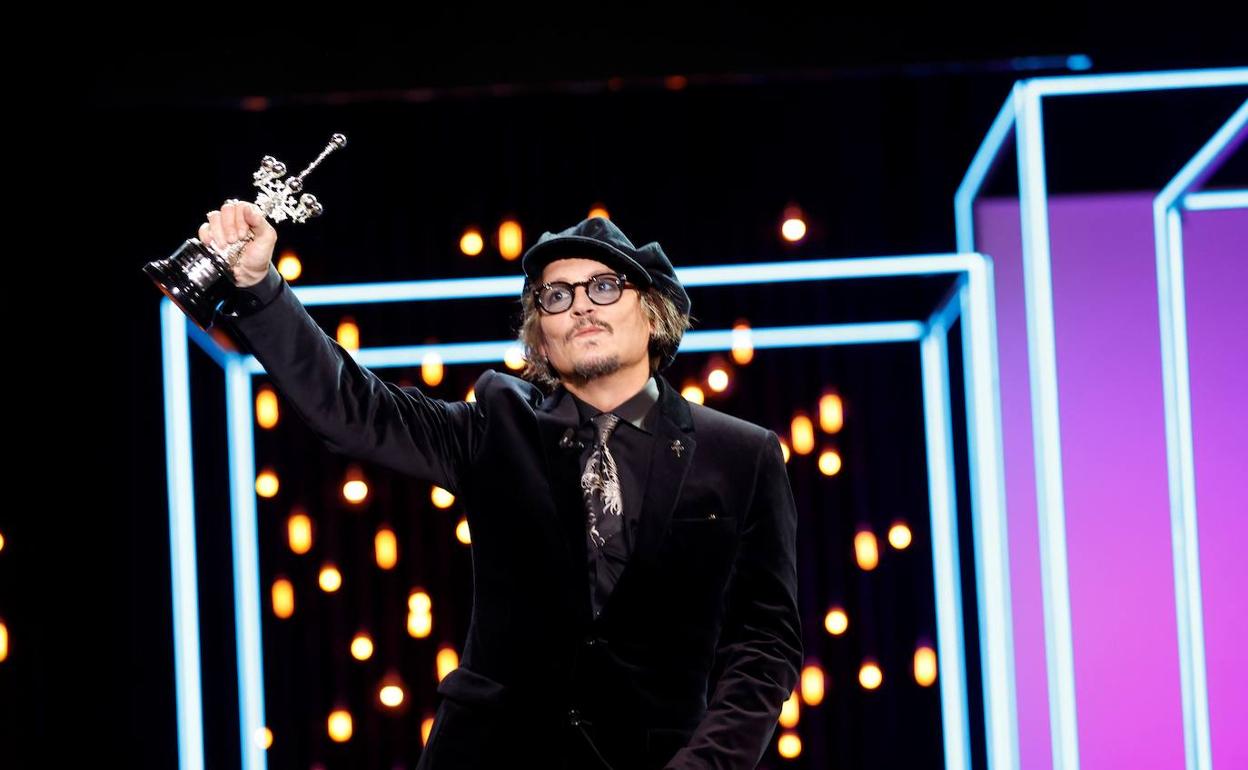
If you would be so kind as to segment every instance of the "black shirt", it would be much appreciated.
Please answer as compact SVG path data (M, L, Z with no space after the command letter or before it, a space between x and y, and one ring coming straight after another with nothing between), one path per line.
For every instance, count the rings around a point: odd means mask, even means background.
M654 439L654 424L658 415L655 406L660 392L655 377L650 377L644 386L633 396L611 411L621 418L609 437L607 444L616 462L623 500L622 513L624 519L619 534L607 540L601 554L588 538L588 512L586 512L586 534L590 595L595 618L599 614L624 568L634 545L644 491L647 481ZM580 466L583 470L593 450L596 432L592 419L602 411L578 398L560 384L561 398L571 398L577 407L578 421L575 437L585 444L580 457Z

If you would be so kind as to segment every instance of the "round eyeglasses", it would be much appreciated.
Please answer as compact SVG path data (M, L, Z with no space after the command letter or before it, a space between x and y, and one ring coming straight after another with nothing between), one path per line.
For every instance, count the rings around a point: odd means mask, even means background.
M617 302L622 295L625 287L629 282L624 274L604 273L579 282L571 282L559 281L547 283L533 290L537 304L548 314L556 314L566 311L573 305L576 286L585 286L588 298L596 305L608 305Z

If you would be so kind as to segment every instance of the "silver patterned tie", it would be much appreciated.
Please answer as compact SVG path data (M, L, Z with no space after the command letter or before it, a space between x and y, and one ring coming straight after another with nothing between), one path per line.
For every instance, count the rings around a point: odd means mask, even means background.
M592 418L597 432L595 445L586 464L581 480L581 486L587 507L589 535L593 543L600 548L621 529L622 495L617 467L607 443L612 432L618 423L620 417L613 413L603 413Z

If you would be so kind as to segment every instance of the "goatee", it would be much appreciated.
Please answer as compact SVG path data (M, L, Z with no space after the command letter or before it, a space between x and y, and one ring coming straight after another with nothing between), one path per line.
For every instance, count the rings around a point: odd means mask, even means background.
M587 360L578 361L574 366L572 372L568 373L567 378L579 384L584 384L596 378L613 374L621 368L619 356L615 355L589 357Z

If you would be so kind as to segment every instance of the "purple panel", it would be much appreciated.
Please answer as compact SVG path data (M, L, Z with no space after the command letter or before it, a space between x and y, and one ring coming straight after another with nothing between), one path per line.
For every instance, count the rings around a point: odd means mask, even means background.
M1049 206L1063 475L1081 765L1085 768L1176 768L1185 764L1176 630L1151 193L1054 197ZM1230 294L1245 286L1244 258L1248 255L1248 212L1236 211L1188 214L1187 292L1210 702L1215 766L1246 766L1246 732L1235 728L1248 712L1244 687L1248 674L1240 648L1248 633L1243 586L1248 586L1247 560L1233 552L1248 534L1243 473L1248 464L1244 441L1247 424L1242 396L1248 358L1243 338L1248 322L1245 299ZM985 200L977 208L980 250L993 256L995 268L1021 756L1023 768L1051 767L1025 317L1017 201Z
M1151 194L1058 198L1051 203L1052 268L1062 453L1080 753L1084 768L1182 768L1184 757L1160 352L1160 340Z
M1208 684L1213 764L1218 768L1248 767L1248 731L1242 727L1248 716L1248 655L1244 654L1248 631L1248 559L1242 551L1248 534L1248 414L1246 381L1248 377L1248 303L1243 292L1248 283L1248 209L1189 213L1185 217L1185 272L1194 450Z

